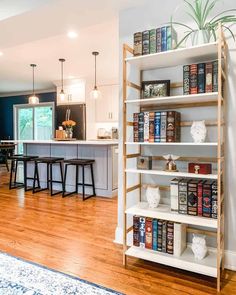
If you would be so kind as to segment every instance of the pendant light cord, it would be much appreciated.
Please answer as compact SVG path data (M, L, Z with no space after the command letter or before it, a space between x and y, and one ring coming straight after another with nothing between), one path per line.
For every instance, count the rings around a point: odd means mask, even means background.
M64 90L63 87L64 89L63 84L63 60L61 63L61 80L62 90Z
M96 54L95 56L95 88L97 88L97 83L96 70Z
M35 90L34 81L34 65L33 67L33 95L35 95L35 91L34 88Z

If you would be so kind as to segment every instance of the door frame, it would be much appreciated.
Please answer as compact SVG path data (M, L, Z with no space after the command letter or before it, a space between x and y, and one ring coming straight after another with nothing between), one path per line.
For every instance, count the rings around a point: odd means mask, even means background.
M18 121L18 109L23 108L30 108L41 107L48 106L52 107L52 133L54 132L55 128L55 102L46 102L44 103L40 103L36 105L28 104L19 104L13 105L13 123L14 127L13 134L15 140L18 140L17 121ZM33 120L34 122L35 113L33 109ZM33 125L33 138L35 133L34 128L34 123Z

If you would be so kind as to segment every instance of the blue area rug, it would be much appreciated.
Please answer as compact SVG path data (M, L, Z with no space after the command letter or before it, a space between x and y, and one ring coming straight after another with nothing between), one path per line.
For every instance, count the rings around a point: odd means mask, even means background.
M4 253L0 253L0 295L54 295L104 295L122 295L122 294L78 278L68 275L31 263L25 261L11 256Z

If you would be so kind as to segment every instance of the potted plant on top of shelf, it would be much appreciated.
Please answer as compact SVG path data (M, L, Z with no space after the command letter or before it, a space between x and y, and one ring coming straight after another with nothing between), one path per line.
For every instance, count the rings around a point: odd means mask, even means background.
M173 21L173 15L171 18L171 22L169 23L184 27L187 31L185 32L184 36L178 43L176 47L177 48L185 41L187 41L191 36L192 45L198 45L206 43L209 43L212 37L216 42L216 30L221 22L223 29L229 32L235 41L235 37L229 26L236 23L236 14L235 16L236 9L229 9L217 14L213 17L209 17L211 16L213 11L218 0L196 0L192 1L188 0L184 0L184 4L186 9L185 11L191 19L196 25L196 27L192 27L183 23L179 22Z

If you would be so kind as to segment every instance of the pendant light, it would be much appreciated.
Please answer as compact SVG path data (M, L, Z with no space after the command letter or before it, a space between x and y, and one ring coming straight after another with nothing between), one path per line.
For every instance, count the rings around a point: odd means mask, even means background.
M63 84L64 80L63 73L64 75L63 70L63 64L65 61L65 59L61 58L59 60L61 63L61 90L59 95L60 97L60 101L65 101L65 97L64 86Z
M90 94L91 98L96 99L97 99L101 97L101 93L98 89L97 84L97 79L96 74L97 76L96 69L96 59L99 54L99 52L92 52L92 56L93 54L95 58L95 80L94 87Z
M31 68L32 66L33 80L33 91L31 96L29 97L28 102L30 104L39 104L39 99L35 94L35 88L34 83L35 85L34 76L34 72L36 65L37 64L30 64Z

